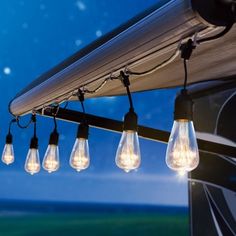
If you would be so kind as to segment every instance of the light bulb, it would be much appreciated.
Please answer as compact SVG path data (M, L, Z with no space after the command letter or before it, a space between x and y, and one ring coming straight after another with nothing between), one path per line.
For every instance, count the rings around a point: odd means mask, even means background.
M38 140L36 136L35 136L31 139L30 148L28 152L25 163L25 168L26 172L30 173L32 175L39 172L40 170L40 164L38 148Z
M72 150L70 158L70 166L78 171L84 170L85 169L89 167L90 161L89 148L88 143L89 127L86 123L82 122L78 127L77 133L77 137Z
M6 143L3 150L2 157L2 162L3 162L8 165L14 162L14 154L13 145L9 143Z
M124 170L126 172L136 169L140 166L141 160L140 150L138 136L137 131L131 130L124 130L117 150L116 157L116 165L120 168Z
M32 175L39 172L40 170L40 165L39 154L38 149L34 148L30 148L27 155L25 163L25 168L26 172L30 173Z
M76 140L74 144L70 158L70 166L78 171L84 170L84 169L88 168L88 167L90 163L90 158L89 151L88 140L84 138L76 138Z
M13 143L13 138L10 132L10 130L8 134L6 137L6 142L3 150L2 157L2 162L3 162L8 165L14 162L14 151L12 141Z
M58 145L59 135L56 128L55 128L53 132L51 133L49 141L49 145L48 146L46 152L44 156L43 163L43 168L50 173L58 170L60 165L59 156L59 152Z
M59 161L59 152L58 145L53 144L49 144L46 151L43 161L43 168L50 173L58 170L60 164Z
M169 168L179 172L179 173L183 173L186 171L191 171L197 167L199 163L199 155L197 142L194 128L193 123L191 120L175 120L172 129L167 149L166 156L166 162Z

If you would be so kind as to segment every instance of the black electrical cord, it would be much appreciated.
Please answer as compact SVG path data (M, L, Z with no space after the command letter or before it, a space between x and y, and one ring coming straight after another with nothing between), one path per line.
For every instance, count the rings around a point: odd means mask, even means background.
M51 108L52 110L53 119L54 125L54 131L57 131L57 122L56 117L58 113L60 108L59 105L56 105Z
M31 118L29 122L25 125L21 125L20 122L20 120L18 116L16 119L16 120L18 127L22 129L26 129L31 125L32 121L32 115Z
M185 59L183 60L184 66L184 84L183 89L186 90L187 84L188 75L187 66L187 60Z
M130 111L134 111L134 108L131 94L129 86L130 86L129 76L127 75L122 71L121 70L120 74L122 82L126 89L129 101L130 107Z
M83 113L83 123L86 124L87 123L86 114L84 103L84 99L85 101L84 96L84 90L83 92L80 88L78 91L78 98L81 104L82 109Z
M33 137L31 138L30 145L30 149L38 149L38 141L36 129L37 128L36 123L36 114L33 114L31 118L32 122L34 125Z
M184 77L183 90L187 91L186 90L188 77L187 63L191 56L193 51L196 47L193 42L192 39L189 39L188 41L180 46L181 56L182 60L183 58L184 72Z
M131 93L128 85L126 88L128 97L129 99L130 106L130 110L134 111L133 101L132 100Z
M81 102L81 105L84 116L84 120L86 115L84 114L86 114L85 111L85 107L83 102Z
M36 114L32 115L32 122L34 125L34 136L32 137L37 138L36 131L36 115L34 115Z
M57 131L57 124L56 115L53 116L54 126L54 131Z
M215 40L220 38L229 32L232 28L234 24L234 22L233 22L229 24L222 30L222 31L215 35L208 37L196 40L196 43L199 44L210 41Z
M84 89L83 91L84 93L88 93L91 94L96 93L105 86L105 84L109 81L107 80L111 80L113 78L109 77L105 79L104 79L101 84L99 84L96 88L92 90Z
M184 70L184 82L183 89L186 90L187 84L188 75L187 66L187 62L190 58L192 54L193 51L196 47L192 39L189 39L188 41L180 46L181 56L182 60L183 58ZM217 34L213 36L197 40L196 43L199 44L210 41L215 40L223 36L227 33L229 32L232 27L234 23L231 23L225 27L224 30Z
M9 124L8 130L8 134L11 134L11 128L13 123L17 122L17 118L16 120L15 118L11 120Z
M159 64L155 66L150 69L145 71L137 72L129 70L126 71L126 74L130 75L141 76L147 75L151 74L174 61L177 57L179 54L179 49L177 49L171 56Z

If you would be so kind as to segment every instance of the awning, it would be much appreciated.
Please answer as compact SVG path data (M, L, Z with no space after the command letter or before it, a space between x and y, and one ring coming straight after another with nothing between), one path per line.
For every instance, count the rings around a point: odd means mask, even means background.
M197 37L204 37L215 34L222 29L223 21L215 22L205 18L211 14L206 14L207 9L212 10L209 6L204 8L204 4L211 4L216 1L194 0L179 0L165 1L163 0L152 8L133 19L80 51L40 77L28 86L13 99L10 104L10 109L11 113L17 116L26 114L54 103L60 103L66 100L74 100L78 98L73 95L77 89L83 87L89 90L93 90L98 86L103 83L104 79L118 75L120 70L145 71L162 62L175 53L181 41L185 40L197 34ZM220 39L203 44L196 48L189 63L189 84L214 79L221 79L235 74L236 44L236 28L234 27L226 36ZM131 86L131 91L134 92L173 87L178 86L183 84L183 66L179 55L171 63L152 73L144 76L130 76ZM109 80L97 93L86 94L86 97L111 96L124 94L125 90L122 84L119 80ZM200 5L196 12L195 8L198 4ZM212 25L217 23L218 27Z

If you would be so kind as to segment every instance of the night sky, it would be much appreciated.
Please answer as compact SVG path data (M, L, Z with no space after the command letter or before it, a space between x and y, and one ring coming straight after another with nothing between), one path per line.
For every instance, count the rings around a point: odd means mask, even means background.
M24 171L24 163L29 146L30 139L33 133L33 127L22 130L14 125L12 131L14 135L15 163L7 166L1 162L0 167L0 199L48 200L59 201L156 204L161 205L187 205L187 185L186 180L179 177L173 172L168 169L165 163L165 153L166 145L146 140L140 139L142 162L140 169L128 174L116 167L115 162L115 154L120 138L120 134L95 129L91 129L89 141L90 148L91 166L85 171L78 173L69 166L69 157L75 138L77 128L75 124L59 121L58 126L60 134L60 169L55 173L49 174L41 168L41 173L32 176ZM40 75L72 54L152 5L158 0L142 0L138 1L130 0L83 0L79 1L73 0L53 0L47 1L33 0L0 0L0 81L1 95L0 144L1 150L4 145L9 121L12 117L8 112L8 102L24 87ZM171 131L173 106L176 89L170 89L133 94L135 109L139 117L139 124ZM99 98L85 100L85 106L88 113L99 115L120 120L128 110L127 96ZM38 131L40 156L41 162L47 146L49 135L53 128L53 121L49 118L38 117ZM80 103L74 102L67 106L72 109L81 110ZM20 119L23 124L28 122L30 115Z

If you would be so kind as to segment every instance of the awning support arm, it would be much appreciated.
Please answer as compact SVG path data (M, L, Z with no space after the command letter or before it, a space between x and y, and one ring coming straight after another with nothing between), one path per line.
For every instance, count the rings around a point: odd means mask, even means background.
M110 131L122 133L123 129L123 122L121 121L93 115L87 113L86 116L87 122L89 126ZM236 148L231 146L225 145L204 140L198 139L198 146L200 151L214 154L223 155L236 158ZM138 128L138 133L140 137L154 141L165 143L168 143L170 133L169 132L156 129L139 125ZM70 122L79 123L83 122L84 113L78 111L60 108L57 113L57 118L66 121ZM36 112L40 115L51 117L53 117L53 109L49 109L39 110Z

